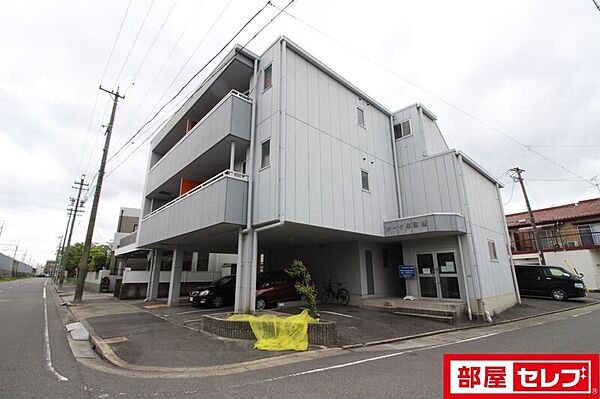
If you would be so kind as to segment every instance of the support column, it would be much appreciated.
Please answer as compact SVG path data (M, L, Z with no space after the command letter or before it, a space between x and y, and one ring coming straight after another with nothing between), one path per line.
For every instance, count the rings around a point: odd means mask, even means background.
M235 164L235 153L236 143L235 141L231 141L230 158L229 170L234 170Z
M198 271L198 252L193 252L192 255L191 267L191 271L194 272Z
M124 265L125 263L123 259L121 258L119 258L117 262L118 263L118 267L117 274L118 276L122 276L123 275Z
M172 307L179 305L180 290L181 282L181 275L184 256L184 252L181 248L176 248L173 252L171 273L170 274L170 282L167 306Z
M246 234L239 233L238 242L238 256L236 272L236 285L234 313L251 313L254 309L255 294L256 288L252 286L252 281L255 285L256 277L252 278L253 260L253 243L254 235L253 230Z
M161 261L162 255L162 250L154 250L153 253L152 261L149 278L146 301L153 301L157 299L158 289L160 278Z

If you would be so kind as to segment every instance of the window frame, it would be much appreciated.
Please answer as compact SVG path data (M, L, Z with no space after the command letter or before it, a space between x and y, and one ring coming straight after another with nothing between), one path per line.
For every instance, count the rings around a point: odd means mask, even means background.
M490 261L493 262L497 263L499 262L497 248L496 244L494 240L488 240L490 239L487 240L488 246L488 252L490 257Z
M364 109L358 106L356 106L357 114L357 125L361 127L365 128L366 124L365 123L365 114ZM362 116L362 125L359 116L359 111Z
M263 93L267 91L271 88L273 87L273 76L272 63L268 64L263 70ZM269 70L270 77L269 81L269 85L267 88L266 83L266 78L267 70Z
M408 118L401 120L400 123L394 126L394 136L395 140L399 140L413 135L412 128L411 118ZM404 130L402 126L404 122L408 122L408 124L410 132L407 134L404 133ZM396 137L396 126L398 126L400 131L400 137Z
M261 151L260 157L261 159L261 165L260 170L266 169L266 168L270 167L270 137L261 142L261 147L260 145ZM264 162L265 158L264 157L264 146L267 142L268 144L268 148L269 150L267 156L267 163L265 166Z
M362 191L369 193L371 192L370 187L369 172L366 170L361 168L361 185ZM365 188L364 183L363 174L367 176L366 177L367 188Z

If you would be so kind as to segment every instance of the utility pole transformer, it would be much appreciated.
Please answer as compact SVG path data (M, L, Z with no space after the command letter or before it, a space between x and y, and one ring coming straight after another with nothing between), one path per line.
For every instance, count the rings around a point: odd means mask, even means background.
M66 246L63 246L63 250L64 254L61 256L58 279L59 283L59 286L62 286L64 281L64 270L66 269L69 257L69 253L71 241L72 236L75 222L78 212L81 212L78 207L83 205L83 201L80 201L81 195L83 188L88 186L88 184L84 183L85 175L82 174L80 182L74 182L75 186L71 187L78 189L77 197L75 201L75 205L74 209L69 208L68 211L73 213L69 215L71 218L71 223L67 241Z
M119 98L125 99L124 96L119 95L119 89L118 87L116 93L105 89L100 86L99 89L106 92L113 97L113 104L109 123L107 127L104 148L94 195L86 237L78 273L78 281L74 297L74 303L80 303L82 299L85 282L88 266L88 260L91 247L93 234L102 186L109 147L116 111Z
M545 257L543 252L543 248L540 241L534 215L532 211L525 187L523 181L521 173L526 171L525 170L515 167L509 170L515 173L512 177L515 182L519 182L523 193L527 208L532 228L533 237L534 237L535 248L538 253L541 265L546 265Z

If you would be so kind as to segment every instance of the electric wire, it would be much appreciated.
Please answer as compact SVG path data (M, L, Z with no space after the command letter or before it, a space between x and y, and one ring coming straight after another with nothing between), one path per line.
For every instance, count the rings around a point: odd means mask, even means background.
M226 45L222 47L220 51L207 62L179 91L177 95L171 99L168 103L164 105L163 108L170 102L172 102L176 97L185 87L191 83L193 79L213 61L219 54L223 52L236 37L269 5L274 6L269 0L251 19L247 21L241 29L228 41ZM247 41L240 50L243 49L263 31L288 8L293 4L295 0L292 0L282 9L275 7L280 11L272 18ZM112 174L122 165L146 142L154 135L150 134L146 139L141 142L133 151L114 168L108 172L106 178L107 178ZM136 134L145 126L154 119L156 118L157 114L155 114L145 125L140 128ZM164 125L167 121L171 119L173 115L169 115L160 125ZM215 70L205 81L210 80L210 77L215 75L219 70ZM201 89L203 85L200 85L194 93ZM184 103L188 101L193 95L190 97L185 99Z
M269 0L265 5L258 10L227 42L224 46L201 67L167 102L160 107L157 112L141 126L125 143L115 154L108 159L111 160L126 146L147 126L160 115L159 114L183 92L197 76L205 70L235 39L267 6L271 4Z
M109 66L112 59L112 57L121 33L129 11L130 7L132 3L132 0L129 0L127 7L116 36L111 49L108 60L100 80L101 84L103 81Z
M113 87L117 85L123 71L136 45L139 38L140 34L155 3L155 0L152 0L149 6L143 19L141 24L138 29L134 39L130 47L123 63L118 73L114 83Z
M471 113L458 106L429 90L417 83L401 75L377 61L376 61L343 43L305 21L283 9L282 11L288 16L332 41L349 51L354 53L373 64L411 85L426 93L451 108L461 113L493 131L503 136L509 140L535 154L541 158L565 171L581 180L585 181L587 180L565 166L557 162L536 150L531 147ZM276 8L279 7L272 5Z
M162 32L166 24L179 0L175 0L168 11L152 41L145 53L142 59L133 75L131 79L131 86L133 86L148 56L155 44L158 38Z

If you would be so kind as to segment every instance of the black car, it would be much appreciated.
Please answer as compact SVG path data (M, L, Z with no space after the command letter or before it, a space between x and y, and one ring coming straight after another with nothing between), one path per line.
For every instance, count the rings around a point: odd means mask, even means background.
M235 299L235 290L236 280L235 275L231 275L220 278L209 285L205 287L199 287L191 291L189 295L190 302L194 305L202 305L217 308L227 305L233 304Z
M588 294L584 283L580 276L577 276L558 266L542 266L534 265L530 266L520 265L515 265L515 269L520 292L522 295L541 296L550 296L556 300L561 301L566 300L569 298L584 297Z

